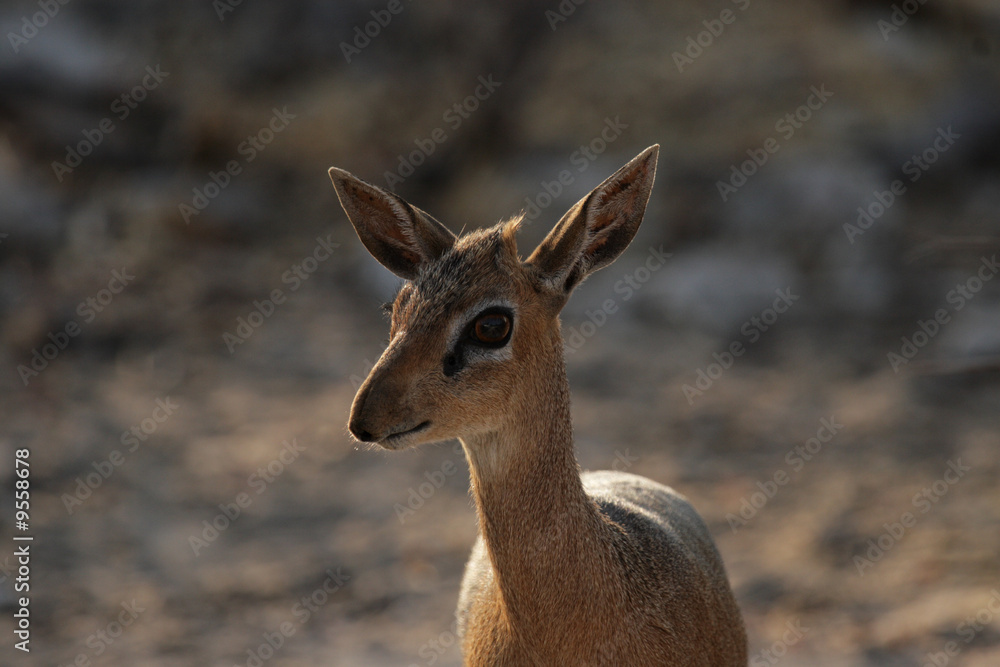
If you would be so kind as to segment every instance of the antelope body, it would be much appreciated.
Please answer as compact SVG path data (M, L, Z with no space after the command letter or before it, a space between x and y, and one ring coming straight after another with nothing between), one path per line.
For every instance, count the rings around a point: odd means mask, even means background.
M746 633L720 557L707 528L686 499L668 487L636 475L613 471L580 473L574 453L569 398L558 315L573 289L590 273L611 263L630 243L642 219L654 179L658 147L652 145L572 207L526 260L519 258L515 239L519 218L457 237L435 219L398 197L337 168L329 170L339 197L361 240L379 262L406 280L392 307L390 343L355 397L348 428L357 439L394 450L458 437L469 460L480 532L465 571L457 617L466 665L597 665L746 666Z

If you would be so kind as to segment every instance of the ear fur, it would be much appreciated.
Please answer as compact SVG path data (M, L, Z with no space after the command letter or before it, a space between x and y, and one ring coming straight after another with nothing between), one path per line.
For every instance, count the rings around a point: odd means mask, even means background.
M381 264L400 277L411 280L417 276L421 267L435 260L453 246L456 236L436 219L392 193L383 190L339 168L331 167L329 173L341 204L365 247Z
M653 145L645 150L588 194L567 212L525 262L535 267L543 284L566 295L589 274L613 262L630 243L640 224L650 195L654 179L659 146Z

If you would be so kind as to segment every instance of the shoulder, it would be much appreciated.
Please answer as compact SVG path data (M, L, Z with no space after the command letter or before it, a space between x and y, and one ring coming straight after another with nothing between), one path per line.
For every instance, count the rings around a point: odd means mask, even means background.
M700 561L718 559L718 555L707 527L687 498L670 487L638 475L615 471L584 472L582 477L586 493L596 504L603 517L616 527L619 538L644 549L666 549L673 552L687 552L688 556Z
M690 513L697 517L687 498L670 487L638 475L616 471L588 471L581 474L586 494L598 502L607 501L620 505L631 504L643 509L658 513L669 512Z

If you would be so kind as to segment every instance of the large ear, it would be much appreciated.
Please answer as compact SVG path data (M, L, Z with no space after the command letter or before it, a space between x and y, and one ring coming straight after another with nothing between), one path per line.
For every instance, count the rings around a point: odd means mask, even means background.
M588 194L567 212L525 262L536 268L540 278L548 287L567 294L589 274L613 262L630 243L639 227L650 195L654 179L659 146L653 145L645 150Z
M365 247L381 264L400 277L410 280L414 279L422 266L435 260L453 246L456 236L436 219L393 194L385 191L341 169L332 167L329 172L341 204Z

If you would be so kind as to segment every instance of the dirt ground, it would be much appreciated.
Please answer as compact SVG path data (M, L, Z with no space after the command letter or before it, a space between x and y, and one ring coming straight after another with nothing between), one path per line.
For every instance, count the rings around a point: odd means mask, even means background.
M661 143L658 178L644 225L627 253L579 288L563 315L578 457L583 469L624 469L673 486L691 499L717 540L747 623L753 666L1000 665L1000 295L999 266L1000 14L991 2L928 3L894 18L891 2L808 2L789 7L754 2L576 4L521 1L502 6L407 3L387 21L378 3L204 4L98 2L68 5L22 44L7 37L0 68L0 439L0 665L460 666L453 617L462 570L477 531L466 462L455 442L394 454L352 443L345 426L353 394L384 346L389 326L380 310L399 282L368 257L336 202L325 169L334 164L396 191L456 229L483 226L524 208L530 220L519 241L524 255L575 201L642 148ZM14 534L30 534L30 655L13 648L18 598ZM20 532L14 524L15 451L30 450L30 527ZM1 33L21 35L38 6L24 1L0 10ZM375 20L378 35L354 41Z

